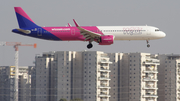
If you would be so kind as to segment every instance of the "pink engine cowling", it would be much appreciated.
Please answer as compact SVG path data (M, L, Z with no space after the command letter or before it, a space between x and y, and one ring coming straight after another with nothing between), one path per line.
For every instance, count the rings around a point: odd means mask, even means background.
M109 45L113 44L114 40L114 36L112 35L104 35L106 36L101 36L101 42L100 40L99 45Z

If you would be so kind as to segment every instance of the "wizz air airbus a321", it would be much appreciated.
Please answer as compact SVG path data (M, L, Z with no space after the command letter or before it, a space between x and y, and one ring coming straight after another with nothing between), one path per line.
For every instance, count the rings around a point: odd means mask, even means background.
M32 20L24 11L21 7L14 7L18 22L19 26L19 28L15 29L12 30L12 32L32 37L49 40L60 41L88 41L89 43L87 46L87 48L91 48L93 47L92 42L94 41L98 43L100 44L98 45L110 45L114 43L114 40L146 40L147 43L147 47L150 47L149 42L149 40L151 40L163 38L167 35L166 34L158 29L158 28L150 26L79 26L77 22L73 19L75 26L71 26L68 22L68 26L60 27L42 27L35 24Z

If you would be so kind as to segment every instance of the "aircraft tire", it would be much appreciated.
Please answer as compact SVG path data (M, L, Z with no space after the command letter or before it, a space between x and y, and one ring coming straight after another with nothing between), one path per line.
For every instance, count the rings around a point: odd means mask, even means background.
M149 48L150 46L148 43L147 47Z
M91 43L87 45L88 50L89 49L93 47L93 45Z

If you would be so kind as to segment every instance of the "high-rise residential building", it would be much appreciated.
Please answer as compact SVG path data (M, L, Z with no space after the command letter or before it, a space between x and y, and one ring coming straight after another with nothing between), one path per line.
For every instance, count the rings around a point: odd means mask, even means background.
M51 97L50 92L50 76L51 60L52 62L54 58L52 57L47 56L49 55L43 54L43 56L36 56L35 61L35 76L36 82L35 80L35 85L32 86L35 86L35 95L37 95L32 97L34 98L31 98L36 100L34 101L49 101L50 95Z
M36 98L36 101L47 101L49 100L54 101L58 101L63 98L69 100L78 98L84 101L128 101L157 101L158 96L157 91L158 90L157 83L158 81L157 76L158 72L157 70L157 66L160 65L160 61L158 60L157 55L153 55L149 53L106 53L99 51L84 51L80 52L68 51L59 51L55 52L49 52L45 53L41 56L36 56L36 64L35 73L34 77L36 78L35 88L35 95L32 99Z
M81 99L84 101L176 101L180 100L180 55L159 55L147 53L105 53L101 51L83 51L79 52L71 51L59 51L55 52L51 52L43 53L42 56L36 56L35 67L29 66L19 67L19 78L18 101L58 101L63 98L69 101L73 99ZM14 80L15 68L14 66L0 66L0 101L13 101Z
M36 69L37 68L33 67L29 70L32 71L28 74L31 74L31 101L35 101L36 99Z
M120 69L120 101L157 101L158 96L157 93L157 73L158 73L157 69L157 65L159 65L159 60L158 60L156 55L152 55L148 53L124 53L122 57Z
M0 101L14 101L13 97L14 85L15 66L1 66L0 69ZM31 78L30 71L31 73L30 69L34 67L31 66L19 66L19 79L18 84L19 82L18 91L18 101L31 101Z
M112 62L110 62L110 58L109 58L108 54L104 53L105 52L95 51L97 52L90 51L86 51L81 54L83 54L82 58L83 57L83 90L82 88L84 96L83 100L86 101L93 101L91 100L100 101L109 101L109 99L111 96L109 91L111 88L109 83L111 79L109 74L111 71L109 65L110 64L112 64Z
M78 98L83 100L84 101L90 101L94 100L97 101L109 101L110 95L109 91L111 87L110 87L109 83L110 79L110 74L109 74L111 71L109 66L112 62L109 61L109 57L106 53L98 51L86 51L80 52L64 51L61 51L57 52L53 52L45 53L41 56L36 57L36 101L45 101L49 100L58 101L62 98L69 100ZM49 81L50 82L45 82L45 81ZM41 76L46 76L46 79L45 77Z
M68 100L68 101L72 99L72 94L73 90L74 90L72 86L73 86L73 66L74 68L73 62L75 53L70 51L58 51L60 52L50 53L49 56L53 56L53 62L52 60L50 65L51 67L49 74L50 76L50 84L49 86L51 90L50 91L50 100L53 101L58 101L62 98L64 98ZM48 54L47 52L46 54Z
M170 54L172 55L168 54L170 55L160 55L158 56L160 61L161 66L160 64L158 67L158 73L159 71L158 78L158 101L180 101L180 55L176 55Z
M110 86L111 88L109 92L110 92L111 98L110 96L109 101L120 101L120 68L122 63L121 59L122 61L122 57L123 53L108 53L108 55L112 64L109 65L110 67L111 72L109 73L111 81L110 79Z

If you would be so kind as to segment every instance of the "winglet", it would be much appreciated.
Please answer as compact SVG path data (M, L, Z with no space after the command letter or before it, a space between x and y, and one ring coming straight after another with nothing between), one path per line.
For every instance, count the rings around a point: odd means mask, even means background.
M75 24L77 28L78 26L79 28L79 26L75 20L74 18L73 20Z
M68 22L68 26L71 27L71 26Z

